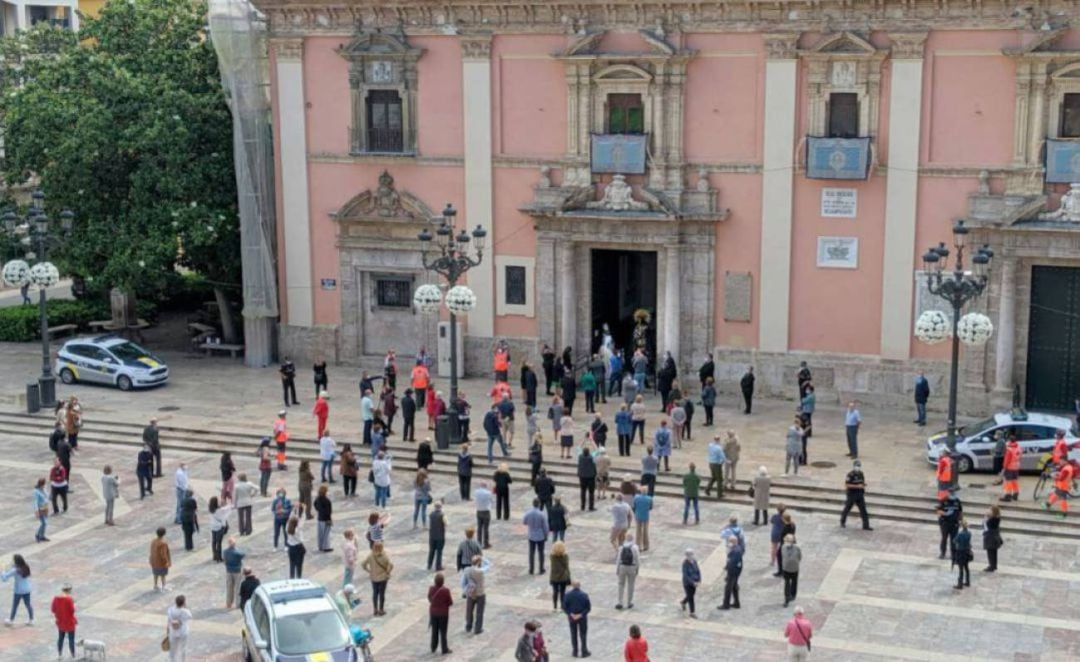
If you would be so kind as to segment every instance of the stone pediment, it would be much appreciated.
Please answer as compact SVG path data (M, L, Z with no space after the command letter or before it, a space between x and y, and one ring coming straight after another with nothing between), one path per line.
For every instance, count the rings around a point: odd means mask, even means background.
M879 54L880 50L875 47L867 40L852 32L846 31L830 35L826 35L806 50L802 51L802 55L836 56L840 55L857 56L873 56Z
M419 51L406 43L404 36L395 35L379 31L358 33L347 45L341 47L338 52L343 56L347 58L358 55L403 55Z
M1080 57L1080 50L1063 48L1058 48L1059 42L1064 35L1069 31L1067 27L1036 31L1034 38L1022 46L1001 49L1003 54L1022 60L1058 60L1064 58L1070 59Z
M610 52L599 50L602 40L608 33L604 31L598 31L581 34L565 49L555 54L558 58L584 58L609 59L643 57L669 57L679 55L691 55L693 51L681 51L671 44L661 35L649 30L637 30L648 50L643 53Z
M431 222L437 215L422 200L407 191L397 191L395 187L393 177L385 170L379 178L379 184L376 189L364 191L351 199L336 212L331 214L331 218L340 223L404 222L425 223Z

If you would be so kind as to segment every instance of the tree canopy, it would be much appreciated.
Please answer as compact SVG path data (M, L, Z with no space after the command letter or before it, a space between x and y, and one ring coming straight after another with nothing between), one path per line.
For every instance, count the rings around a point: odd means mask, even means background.
M0 109L5 152L0 171L8 184L17 185L37 176L47 197L47 211L54 220L63 207L76 212L75 231L55 259L68 273L84 276L99 288L118 286L142 294L159 293L174 279L176 265L189 267L220 283L240 284L239 231L230 116L220 82L216 58L206 34L207 4L188 0L113 0L94 18L85 18L79 35L43 25L3 40Z

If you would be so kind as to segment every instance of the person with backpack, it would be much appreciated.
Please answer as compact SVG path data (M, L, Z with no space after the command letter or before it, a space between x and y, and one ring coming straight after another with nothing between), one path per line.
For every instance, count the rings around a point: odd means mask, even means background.
M618 601L615 608L621 611L624 607L623 600L624 590L626 590L627 599L626 606L627 610L633 607L634 588L640 565L640 552L632 534L628 534L617 555L616 570L618 581Z
M804 609L800 606L796 606L793 613L793 617L785 627L784 635L787 639L789 659L793 662L805 662L808 658L811 648L811 640L813 632L813 627L811 623L805 616Z
M465 631L477 635L483 632L484 613L486 604L485 576L491 564L481 554L477 554L472 557L470 566L465 570L463 578L466 601L466 616Z
M732 514L729 518L728 524L720 533L720 538L729 542L733 539L742 551L745 553L746 547L746 540L744 531L740 525L737 515Z
M695 606L695 597L697 589L700 585L702 578L700 567L696 559L692 549L686 549L684 559L681 570L684 593L684 598L679 602L684 612L689 607L689 616L696 619Z

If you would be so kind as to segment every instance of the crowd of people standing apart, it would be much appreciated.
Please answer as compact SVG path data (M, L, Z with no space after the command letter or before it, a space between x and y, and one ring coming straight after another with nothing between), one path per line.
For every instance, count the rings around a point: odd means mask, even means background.
M465 631L475 636L484 632L486 578L490 575L492 510L495 522L510 521L511 486L515 482L506 463L495 465L495 446L505 458L514 447L516 417L523 416L533 501L521 520L527 531L529 573L548 576L553 610L566 613L574 656L588 657L589 596L572 573L567 539L571 509L544 467L545 436L558 446L560 458L576 461L580 512L594 511L610 499L612 560L618 591L617 610L633 610L636 579L650 549L649 531L658 475L670 472L673 453L692 437L696 405L681 386L673 357L667 353L653 377L645 351L638 348L628 360L605 342L584 366L575 364L571 347L558 355L545 344L541 356L547 410L538 406L539 377L527 361L520 367L521 414L509 383L510 351L504 343L497 346L494 358L495 383L481 425L491 477L481 476L472 452L471 406L463 391L456 402L464 442L457 453L458 498L475 507L475 522L465 527L454 558L465 606ZM348 619L358 601L355 580L358 565L371 581L371 617L385 616L387 590L394 568L386 532L395 465L388 438L399 433L402 442L415 442L416 416L427 412L429 431L449 407L429 374L431 361L422 350L408 374L407 385L399 400L397 357L391 350L378 377L364 372L360 382L362 430L359 446L339 445L330 434L329 370L321 358L312 365L320 462L318 482L309 460L298 463L295 502L286 486L270 487L275 473L288 471L289 407L298 406L295 365L286 357L279 370L285 404L255 454L257 485L226 450L219 459L221 489L206 500L212 561L223 564L224 607L242 609L260 583L240 542L251 533L255 501L268 497L273 547L287 552L289 578L302 578L307 551L306 521L316 519L316 551L334 553L332 484L336 467L345 500L355 498L364 453L371 456L367 477L375 504L366 520L367 555L362 559L359 531L347 527L338 540L343 578L336 599ZM448 654L447 625L454 592L447 587L443 559L449 528L444 499L436 498L430 469L435 457L429 438L416 445L412 527L428 529L427 569L435 573L429 593L432 652ZM797 543L794 513L769 499L772 479L764 465L749 480L755 526L770 527L768 560L781 582L784 607L796 601L802 550ZM53 516L67 511L71 462L82 423L82 408L73 397L57 409L56 427L49 440L55 464L33 491L39 541L46 541L50 503ZM708 443L706 476L699 475L696 462L687 462L682 477L683 525L699 525L702 481L706 497L735 491L741 443L730 429ZM804 362L797 375L799 397L796 413L787 432L785 477L806 465L816 403L811 372ZM748 542L736 514L718 534L726 549L721 610L741 609L739 583ZM853 401L844 415L851 469L845 481L847 496L841 527L853 507L859 509L864 529L871 530L864 497L866 482L858 456L858 433L863 418ZM179 462L174 475L175 523L181 527L184 549L192 552L200 527L199 506L186 463ZM135 462L141 500L153 496L153 480L163 478L158 421L151 419ZM964 586L970 542L955 495L939 516L959 524L942 525L942 555L948 538ZM190 617L185 596L177 596L167 613L166 628L170 659L185 660ZM155 592L172 590L167 580L172 561L167 529L161 526L150 541L149 561ZM685 549L680 568L684 596L680 603L688 618L697 618L697 593L704 577L693 549ZM710 354L698 370L698 403L704 411L704 427L713 427L717 400L715 366ZM785 631L792 659L805 659L814 629L799 606ZM547 646L539 621L528 621L516 652L518 660L548 660ZM619 457L629 457L635 440L645 447L639 476L628 473L615 478L606 444L613 431ZM17 579L10 626L21 601L31 615L28 564L19 556L1 579ZM120 494L119 478L109 465L101 473L105 525L113 526L114 503ZM75 617L70 585L66 585L57 620L60 653L66 633L74 637ZM664 416L646 442L646 383L654 383ZM635 625L626 644L626 660L647 660L648 642ZM739 381L744 414L752 412L755 376L749 367ZM596 407L611 398L620 404L610 427ZM996 534L996 547L986 546L993 571L1001 534ZM573 416L581 392L586 424ZM996 531L1000 524L1000 511L989 517L986 528ZM400 433L393 429L400 412Z

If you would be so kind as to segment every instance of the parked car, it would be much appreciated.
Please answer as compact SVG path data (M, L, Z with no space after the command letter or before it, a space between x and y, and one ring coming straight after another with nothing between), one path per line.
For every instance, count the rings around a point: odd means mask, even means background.
M1064 430L1066 434L1066 441L1071 445L1079 441L1074 421L1068 417L1043 413L1016 411L996 413L990 418L961 427L958 431L956 451L959 456L956 467L960 473L983 470L991 470L993 466L993 451L996 433L1000 431L1006 439L1015 436L1022 450L1021 471L1037 471L1039 459L1044 453L1052 452L1057 431ZM927 461L931 464L936 464L946 447L947 432L940 432L927 439ZM1069 458L1080 459L1080 450L1072 450Z
M349 625L335 605L327 589L313 581L302 579L292 579L267 582L260 585L245 606L242 634L242 643L245 662L308 662L312 660L323 660L327 662L367 662L355 651Z
M167 365L158 357L134 342L115 336L102 336L94 338L78 338L67 341L58 352L53 371L65 384L72 384L80 381L113 385L124 391L163 384L168 380L169 372Z

